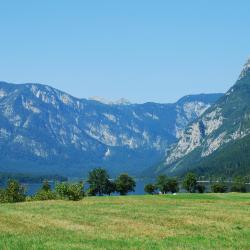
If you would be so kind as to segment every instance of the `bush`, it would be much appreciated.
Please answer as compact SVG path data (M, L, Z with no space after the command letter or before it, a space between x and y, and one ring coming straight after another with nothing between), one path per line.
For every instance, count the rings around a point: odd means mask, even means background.
M67 197L68 189L68 183L64 182L60 183L57 183L55 187L55 190L57 194L58 194L61 199L63 199Z
M56 193L49 190L50 191L46 191L42 189L38 191L33 197L34 200L53 200L57 198L57 197Z
M0 189L0 203L7 203L8 201L6 194L6 191L4 189Z
M78 182L80 183L70 184L68 186L68 190L67 195L69 200L77 201L82 199L84 196L83 185L84 187L83 182Z
M227 187L225 183L223 182L216 182L218 183L214 183L211 187L212 192L217 193L225 193L227 191Z
M15 180L9 180L7 184L7 188L3 191L2 192L3 200L6 202L14 203L17 202L21 202L25 201L25 190L23 186L19 184L20 183Z
M44 192L52 191L51 188L51 187L48 180L44 180L43 183L42 188L41 186L41 190L46 191Z
M48 181L46 179L43 183L42 187L41 188L33 197L34 200L52 200L57 198L57 196L55 192L52 192L51 186L50 185Z
M60 198L63 199L67 199L75 201L82 199L84 197L84 193L83 186L84 188L83 182L78 182L80 183L60 183L56 184L56 191Z
M86 196L96 196L96 192L90 188L86 191Z
M156 190L156 188L154 184L146 184L144 188L144 191L149 194L154 194Z
M125 174L121 174L115 181L116 191L120 193L120 195L125 195L129 192L134 192L134 187L135 189L136 184L133 178L128 175L129 174L123 173Z

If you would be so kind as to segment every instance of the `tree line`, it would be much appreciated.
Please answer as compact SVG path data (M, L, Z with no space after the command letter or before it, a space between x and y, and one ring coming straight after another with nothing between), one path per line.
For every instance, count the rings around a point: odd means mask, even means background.
M151 194L155 194L160 193L164 194L169 193L175 193L179 192L179 183L177 178L172 178L165 175L161 175L156 178L156 183L150 183L146 185L145 184L144 190L146 193ZM232 183L230 190L228 186L223 179L212 184L210 188L213 193L224 193L228 191L235 192L247 192L245 182L245 178L240 176L238 176L233 178ZM206 189L205 185L199 182L197 176L193 173L187 173L182 182L182 186L187 192L192 193L203 193L207 190Z
M112 180L106 170L101 168L96 168L89 172L87 180L89 186L88 190L84 191L84 184L82 180L76 183L64 182L57 182L53 191L52 188L48 180L44 180L42 185L40 189L32 196L26 196L25 188L16 180L12 179L8 179L6 188L0 189L0 202L11 202L9 203L37 200L47 200L62 199L75 201L80 200L85 196L95 196L110 195L115 192L119 193L121 195L126 195L130 192L134 192L136 185L134 178L125 173L119 175L116 179Z
M134 178L125 173L119 175L116 179L112 180L106 170L101 168L96 168L88 173L87 183L89 184L89 188L85 192L83 180L75 183L67 182L57 182L53 191L49 181L45 180L39 190L33 196L27 196L24 188L17 180L11 179L8 180L6 188L0 189L0 202L10 202L8 203L39 200L51 200L60 199L76 201L80 200L85 196L95 196L110 195L115 192L121 195L126 195L130 192L134 192L136 185ZM144 186L144 190L146 193L153 194L158 194L175 193L179 192L179 182L176 178L172 178L165 175L161 175L156 178L156 183L150 183ZM229 190L227 185L223 180L216 182L211 185L211 191L215 193L224 193L228 191L235 192L247 192L244 178L240 177L235 177ZM195 173L188 173L182 181L182 186L187 192L194 193L203 193L207 190L203 184L199 183Z

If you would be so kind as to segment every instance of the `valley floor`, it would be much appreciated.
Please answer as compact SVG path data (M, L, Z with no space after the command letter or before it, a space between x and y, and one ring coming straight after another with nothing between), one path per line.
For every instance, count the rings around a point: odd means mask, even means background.
M139 196L88 197L79 202L59 201L28 202L16 204L0 204L0 249L86 249L196 249L250 249L250 194L179 194L175 195L150 196L145 195Z

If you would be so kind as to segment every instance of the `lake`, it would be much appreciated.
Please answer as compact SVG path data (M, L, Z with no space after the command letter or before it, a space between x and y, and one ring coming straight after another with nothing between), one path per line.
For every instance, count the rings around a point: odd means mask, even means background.
M133 195L140 195L145 194L144 190L144 186L149 183L153 183L156 181L153 179L137 179L136 181L136 185L135 192L131 192L128 194ZM26 194L29 195L33 195L41 188L42 184L43 183L22 183L26 190ZM210 183L208 182L203 182L203 183L206 187L206 191L210 191ZM51 181L50 184L52 188L53 190L55 186L55 182ZM250 192L250 184L246 184L247 188L247 191ZM180 192L185 192L185 190L181 187L181 183L180 186ZM87 190L88 188L88 184L85 183L85 185L84 189ZM230 186L230 183L227 185ZM112 195L116 195L118 194L114 194Z

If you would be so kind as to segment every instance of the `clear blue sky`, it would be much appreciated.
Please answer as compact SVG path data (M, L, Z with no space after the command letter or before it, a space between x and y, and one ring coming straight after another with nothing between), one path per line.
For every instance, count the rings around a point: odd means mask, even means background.
M158 102L171 102L186 94L216 92L224 92L234 83L240 72L242 65L250 55L250 0L178 0L174 1L166 0L149 1L145 0L67 0L51 0L29 1L11 0L0 2L0 80L17 83L32 82L44 83L60 89L78 97L101 96L112 100L123 97L135 102L153 101Z

